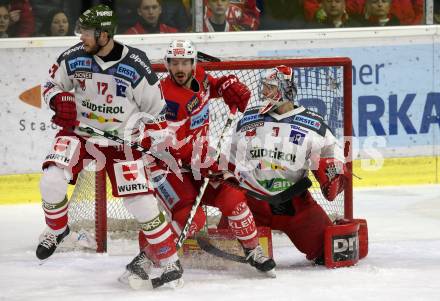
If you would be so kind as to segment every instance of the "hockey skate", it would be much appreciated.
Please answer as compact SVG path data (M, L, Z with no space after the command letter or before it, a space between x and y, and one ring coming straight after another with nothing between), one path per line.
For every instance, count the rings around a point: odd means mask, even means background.
M62 233L58 235L56 235L51 231L50 230L46 230L41 236L39 245L37 246L36 253L37 258L41 260L45 260L53 254L57 248L57 247L63 240L66 237L70 234L70 230L68 226L67 226L66 230Z
M119 282L125 284L129 284L129 278L138 278L141 280L149 280L149 275L152 269L153 263L146 255L145 252L141 251L130 263L126 265L126 269L124 273L118 278Z
M256 248L252 249L248 249L244 248L244 250L247 262L258 270L264 273L270 277L274 278L276 277L275 270L276 263L273 259L269 258L264 255L262 247L259 244Z
M156 278L151 278L150 276L153 266L153 262L148 258L146 254L142 251L126 266L126 270L123 275L120 276L118 280L122 283L128 284L133 289L138 290L143 288L148 289L153 289L164 285L168 287L175 288L183 286L183 280L182 278L183 270L180 264L179 260L168 264L164 266L161 276Z

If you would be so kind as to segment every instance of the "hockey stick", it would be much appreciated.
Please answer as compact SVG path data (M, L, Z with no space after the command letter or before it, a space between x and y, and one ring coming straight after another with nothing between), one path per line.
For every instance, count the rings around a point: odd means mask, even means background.
M180 169L177 162L173 156L168 152L164 151L158 152L151 148L148 150L143 147L138 143L121 138L108 132L104 131L83 123L77 120L76 126L79 130L88 134L91 136L95 135L100 136L123 145L129 146L131 148L145 154L153 156L162 161L166 163L166 164L172 171L180 173Z
M207 177L203 179L203 183L192 207L189 215L185 225L181 232L175 247L179 250L185 240L191 224L201 201L210 179ZM217 161L220 156L220 148L223 143L224 136L225 134L232 124L235 118L236 114L236 108L231 110L227 120L216 146L216 153L213 159Z
M312 186L312 182L308 177L304 177L288 188L281 192L275 195L263 195L248 189L232 182L225 180L221 182L225 183L225 184L245 191L247 196L251 197L260 201L264 201L272 205L279 205L291 200L292 197L297 196L301 194L306 190Z
M207 54L203 52L198 51L197 54L197 60L201 62L219 62L222 61L218 58Z
M217 257L223 258L227 260L242 263L247 263L246 257L239 255L227 252L218 248L211 243L209 237L205 235L198 235L197 237L196 235L196 240L201 250L202 250L209 254L213 255Z

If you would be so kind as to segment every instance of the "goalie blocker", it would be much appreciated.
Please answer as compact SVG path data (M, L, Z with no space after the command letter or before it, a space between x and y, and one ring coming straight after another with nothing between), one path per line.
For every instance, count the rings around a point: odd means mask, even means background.
M351 266L356 264L358 260L364 258L368 253L368 231L366 219L354 219L352 220L343 220L337 221L335 225L329 226L326 228L324 238L324 248L325 266L329 268L334 268Z

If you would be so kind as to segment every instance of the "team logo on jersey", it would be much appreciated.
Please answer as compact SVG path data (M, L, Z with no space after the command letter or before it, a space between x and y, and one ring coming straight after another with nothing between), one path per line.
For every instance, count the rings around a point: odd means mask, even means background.
M128 181L133 181L137 179L138 175L137 165L136 163L134 164L126 165L122 165L122 174L124 178Z
M272 178L274 179L262 180L257 180L260 185L261 186L268 191L273 192L283 191L288 188L292 185L292 182L282 178Z
M277 149L277 148L272 149L268 149L255 147L249 151L250 156L252 159L269 158L282 161L286 161L294 163L296 159L296 155L290 153L286 153Z
M114 77L114 79L116 83L116 96L122 97L126 97L126 92L127 88L129 85L130 84L121 79Z
M321 122L315 119L299 115L295 115L297 116L294 116L293 120L301 124L314 128L318 130L321 126Z
M278 164L272 163L265 160L262 160L258 163L257 168L257 169L264 170L280 170L285 171L286 169L286 168Z
M257 113L251 114L253 113L250 114L246 114L238 123L237 128L237 132L239 129L242 133L243 132L257 128L263 126L264 122L264 116L261 115Z
M277 137L278 137L280 128L278 127L273 127L272 130L272 136Z
M195 115L191 117L190 129L194 129L199 127L203 125L209 118L209 106L207 105L203 107L203 108L200 112Z
M88 57L78 57L68 61L68 63L67 63L71 72L73 72L77 69L91 69L92 63L92 59Z
M306 134L297 130L293 129L292 129L290 134L289 141L293 143L294 144L298 145L302 145L303 142L306 135Z
M116 71L116 74L118 74L122 76L131 80L131 82L136 83L140 78L140 76L138 72L132 67L128 65L124 64L119 64Z
M114 164L115 179L116 183L117 191L120 196L144 192L148 192L148 187L144 168L142 160L136 160L138 161L120 162Z
M168 209L172 209L177 203L180 199L177 194L173 188L168 182L169 181L163 181L163 175L158 175L158 176L152 178L154 184L157 185L157 190L159 193L159 195L163 202L167 205Z
M193 97L186 105L187 112L190 114L198 107L200 103L199 99L195 96L193 96Z
M77 79L92 79L93 75L93 73L92 72L80 71L76 71L74 75L74 78Z
M58 137L53 148L55 152L62 152L66 151L66 150L69 146L71 142L71 140L66 138L60 137L59 139Z
M81 79L77 79L77 81L79 85L83 92L84 91L86 90L85 82L85 79L79 80Z
M179 106L181 106L177 103L172 101L166 100L167 108L166 114L166 118L169 120L176 121L178 116Z
M209 88L209 82L208 77L205 77L202 83L203 86L205 91L210 91L208 90Z
M247 138L251 138L256 136L256 129L254 129L246 131L245 137Z

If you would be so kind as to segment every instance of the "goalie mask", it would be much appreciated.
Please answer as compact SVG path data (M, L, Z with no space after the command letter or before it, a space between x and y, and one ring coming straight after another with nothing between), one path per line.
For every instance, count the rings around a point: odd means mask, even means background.
M264 114L273 111L285 103L294 101L297 91L296 85L293 80L293 68L281 65L263 72L262 76L260 80L259 91L260 101L262 102L262 106L259 112L260 114Z
M168 70L168 65L170 61L170 59L174 58L191 59L192 61L193 66L193 70L195 70L196 62L197 52L193 44L190 40L175 40L170 43L170 44L167 50L164 58L166 66Z

